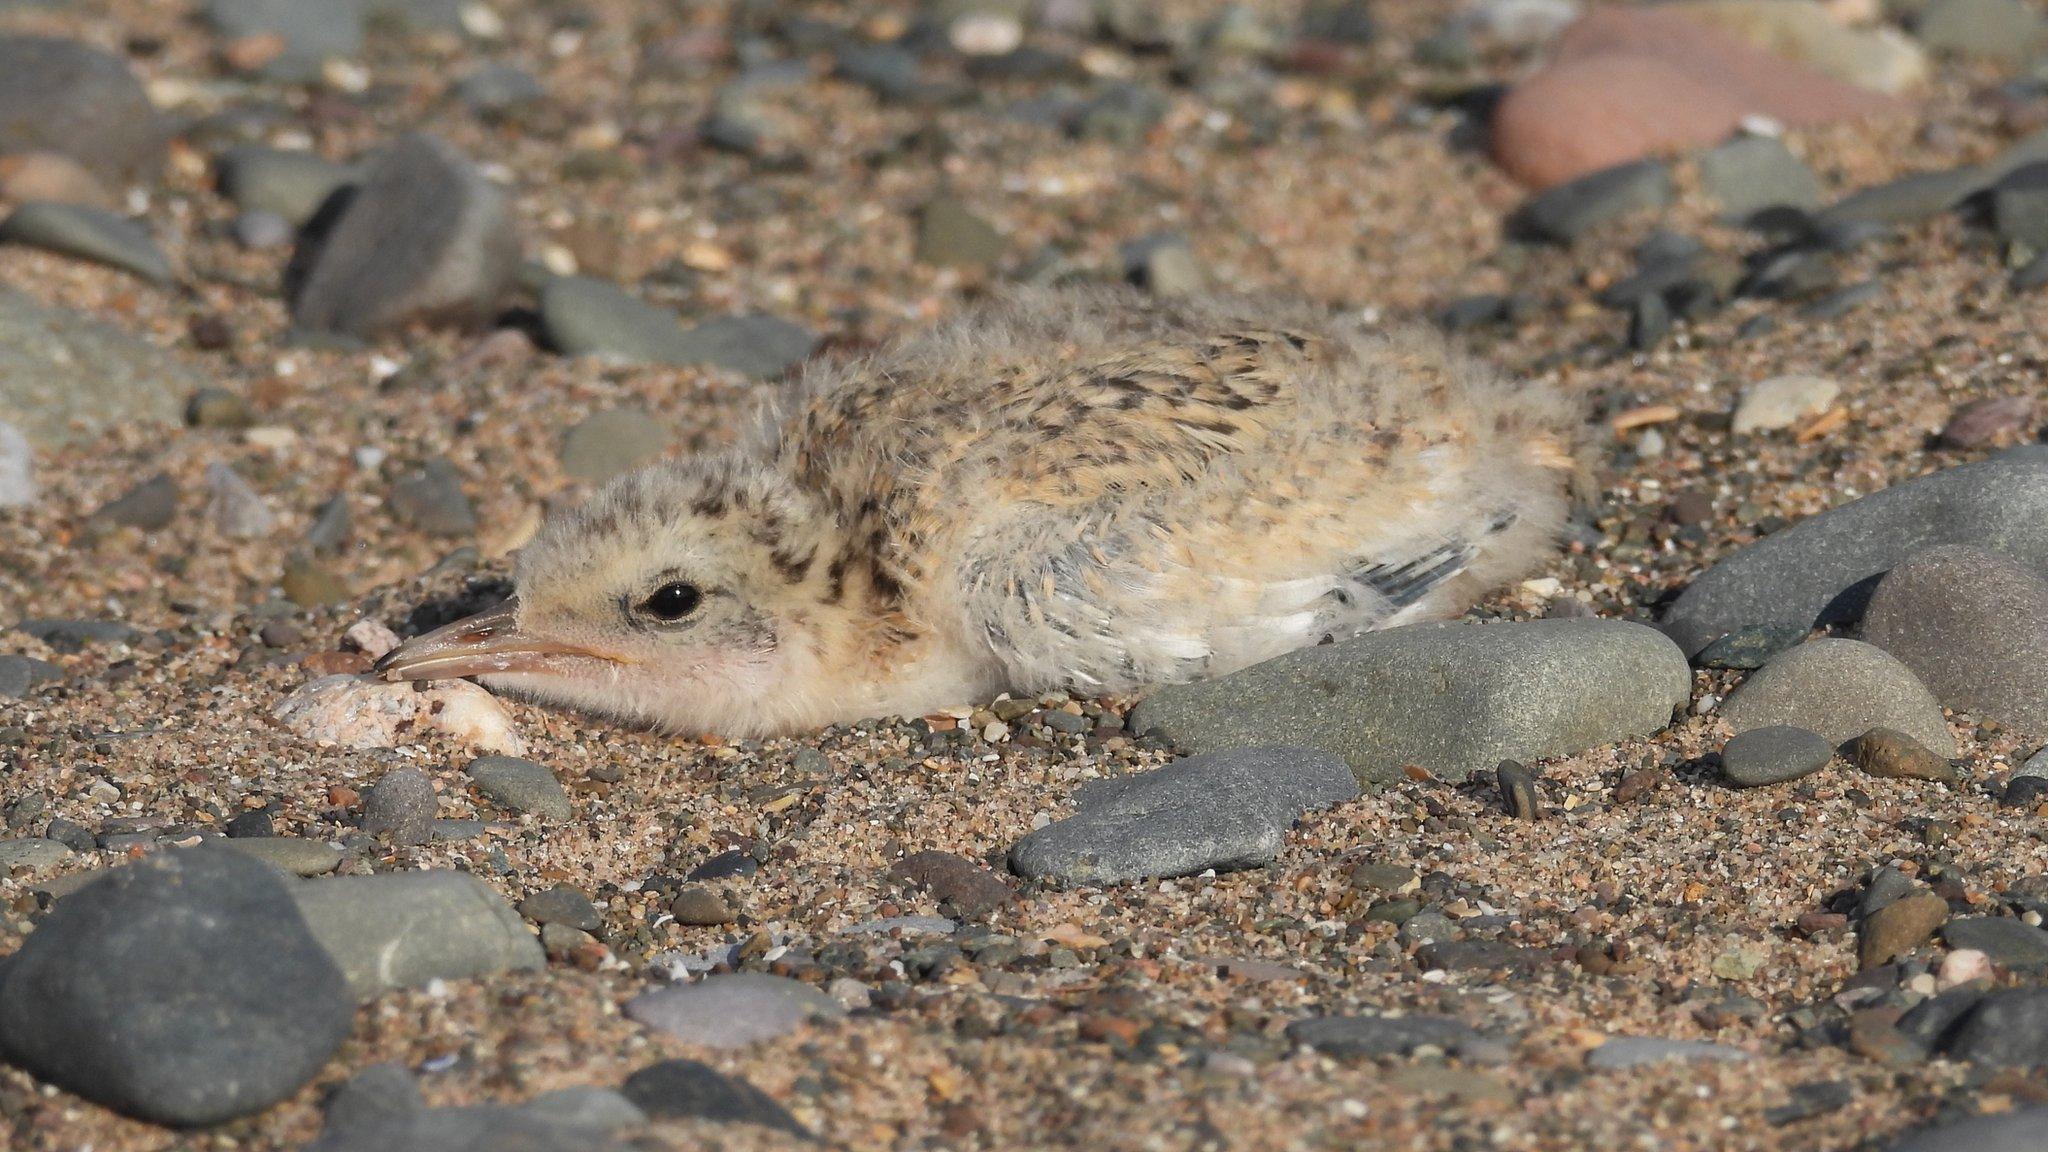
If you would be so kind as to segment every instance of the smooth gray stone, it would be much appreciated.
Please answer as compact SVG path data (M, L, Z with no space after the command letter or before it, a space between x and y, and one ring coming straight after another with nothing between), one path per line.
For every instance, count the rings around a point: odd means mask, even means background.
M366 13L364 0L205 0L200 12L209 25L226 41L261 35L276 35L284 42L285 50L261 69L266 76L289 83L318 79L322 65L328 58L354 59L362 54Z
M1768 726L1739 733L1725 744L1722 751L1722 772L1729 782L1742 787L1759 787L1796 780L1824 768L1835 756L1835 743L1809 730L1786 726Z
M1517 211L1512 230L1533 239L1570 244L1601 226L1630 214L1664 208L1675 195L1669 166L1658 160L1642 160L1595 172L1535 194Z
M34 451L25 434L11 424L0 420L0 508L27 507L39 502L40 487L35 475Z
M354 1015L340 974L322 953L287 895L287 880L265 865L228 853L200 849L162 853L114 871L60 901L10 960L0 987L0 1046L11 1060L44 1080L131 1116L176 1127L207 1125L256 1112L290 1095L315 1076L348 1035Z
M37 870L53 866L71 854L71 849L59 841L37 837L0 840L0 875L17 868Z
M1928 49L1937 53L2000 60L2010 64L2026 62L2048 42L2048 22L2037 8L2023 0L1931 0L1917 11L1913 26L1916 38Z
M1344 764L1328 754L1298 749L1264 747L1226 750L1194 756L1140 775L1093 782L1076 794L1077 813L1026 835L1009 851L1010 868L1021 876L1097 885L1263 865L1275 858L1287 831L1304 811L1353 799L1359 787Z
M568 276L549 279L540 289L540 307L543 330L551 347L564 355L593 357L644 363L677 363L682 331L678 314L641 300L609 282L582 276Z
M1621 1036L1611 1038L1587 1054L1586 1063L1589 1068L1605 1070L1625 1069L1673 1060L1688 1062L1702 1061L1741 1062L1751 1058L1749 1053L1739 1048L1698 1040Z
M1428 623L1389 629L1335 644L1303 649L1216 679L1159 688L1131 714L1132 731L1156 733L1191 753L1292 741L1341 755L1367 787L1398 781L1405 765L1417 764L1445 778L1459 779L1508 759L1528 763L1659 731L1690 698L1692 675L1683 656L1662 634L1643 625L1606 620L1561 619L1514 623Z
M2048 1068L2048 987L2003 988L1984 994L1948 1035L1942 1051L1951 1058L1995 1067Z
M515 812L530 813L554 820L568 820L574 813L567 793L557 778L545 767L532 761L514 757L493 755L473 760L465 769L477 791L495 804Z
M541 1093L520 1106L521 1110L557 1125L608 1132L645 1123L648 1117L641 1109L616 1090L593 1086L572 1086Z
M1856 190L1815 215L1817 225L1828 226L1857 223L1878 224L1910 224L1950 211L2000 178L2002 173L1978 165L1914 174L1883 184Z
M1819 208L1823 191L1811 170L1776 137L1742 136L1700 154L1697 161L1704 190L1720 204L1723 214L1733 220L1744 221L1767 208L1782 207L1805 209Z
M0 225L0 243L18 244L113 267L158 285L176 280L175 270L141 223L86 205L31 201L15 209Z
M2048 735L2048 578L2002 554L1969 545L1942 545L1913 555L1892 569L1877 586L1863 621L1862 638L1888 652L1910 668L1943 704L1997 720L2036 736Z
M68 310L46 306L27 295L0 284L0 410L35 446L54 447L114 425L171 424L180 418L183 399L205 383L197 374L156 346L112 326Z
M63 679L63 670L57 665L35 658L10 653L0 655L0 699L23 699L38 685Z
M222 191L244 212L266 211L284 219L295 228L304 224L335 191L362 178L359 166L337 163L310 151L279 149L250 143L229 149L217 162L217 177Z
M540 969L546 960L538 940L503 897L474 876L451 869L313 879L292 886L291 893L312 932L346 976L350 990L361 1000L387 990L421 986L433 979L462 979L504 971Z
M2004 1113L1980 1116L1949 1123L1940 1123L1917 1130L1888 1145L1888 1152L2048 1152L2048 1106L2034 1105Z
M1955 755L1956 746L1938 702L1905 665L1873 646L1848 639L1818 638L1787 651L1753 673L1729 697L1722 709L1723 718L1739 733L1776 726L1790 726L1814 731L1839 747L1878 727L1900 731L1943 758Z
M61 154L79 164L114 186L152 178L161 165L170 133L126 60L83 43L59 38L31 36L0 36L0 154L45 151Z
M1418 1015L1409 1016L1351 1015L1319 1017L1297 1020L1286 1026L1287 1037L1296 1043L1333 1056L1377 1058L1412 1055L1419 1047L1434 1047L1452 1055L1485 1039L1472 1025L1453 1017Z
M650 1116L660 1119L700 1119L728 1123L748 1123L779 1130L808 1140L815 1137L775 1100L748 1081L729 1076L696 1060L670 1059L639 1069L625 1080L620 1093Z
M344 856L342 850L330 844L305 838L282 836L237 837L229 836L213 846L260 860L281 870L303 877L324 875L338 867Z
M600 482L650 464L661 457L669 444L669 431L664 422L645 409L632 407L607 409L596 412L576 424L564 436L560 457L563 470L568 476L591 482Z
M1976 916L1951 919L1942 929L1943 938L1951 948L1968 948L1984 952L1995 964L2009 968L2036 972L2048 969L2048 931L2009 916Z
M424 133L409 133L372 156L361 180L346 197L333 197L313 223L304 230L287 277L293 322L306 331L365 338L417 321L468 323L488 317L515 282L521 249L506 194L453 146Z
M641 994L623 1005L625 1015L645 1026L691 1044L716 1049L739 1049L787 1034L816 1019L835 1019L845 1016L845 1009L836 1001L806 983L764 973L740 972L708 976L697 983L678 985Z
M430 777L417 768L403 767L388 772L367 789L363 796L362 831L373 836L387 836L394 844L405 846L425 845L431 838L439 801Z
M773 316L756 314L713 317L683 332L677 364L707 364L757 379L773 378L802 362L816 349L820 338L807 328Z
M1904 482L1807 519L1744 548L1699 576L1673 604L1662 626L1692 656L1721 636L1749 625L1774 624L1804 627L1860 621L1881 576L1913 554L1941 544L1970 544L1999 552L2038 573L2048 574L2048 452L2017 451Z

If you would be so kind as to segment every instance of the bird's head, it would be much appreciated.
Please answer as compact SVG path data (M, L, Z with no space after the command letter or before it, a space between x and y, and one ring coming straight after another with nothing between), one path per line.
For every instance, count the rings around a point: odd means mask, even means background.
M493 688L680 731L741 736L774 733L808 723L832 681L820 674L849 625L843 608L820 590L837 545L830 517L768 467L730 455L663 465L617 479L583 506L550 522L518 558L512 601L407 642L380 661L377 671L393 681L475 676Z

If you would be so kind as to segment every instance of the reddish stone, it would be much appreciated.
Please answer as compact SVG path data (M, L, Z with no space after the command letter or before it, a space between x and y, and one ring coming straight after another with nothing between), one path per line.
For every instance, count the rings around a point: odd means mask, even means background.
M1795 127L1895 113L1905 106L1893 98L1839 81L1756 48L1733 35L1675 14L1632 8L1606 8L1579 19L1558 38L1550 64L1509 92L1496 110L1492 127L1493 154L1515 178L1540 189L1603 169L1658 154L1713 144L1731 135L1745 116L1758 115Z

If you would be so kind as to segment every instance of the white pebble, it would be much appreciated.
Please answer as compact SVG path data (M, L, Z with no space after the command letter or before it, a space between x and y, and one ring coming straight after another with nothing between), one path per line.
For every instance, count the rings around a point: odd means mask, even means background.
M1691 710L1694 715L1699 716L1707 715L1716 709L1720 701L1717 695L1709 693L1701 696L1692 706Z
M352 644L360 651L373 659L379 659L398 646L400 639L394 632L380 621L370 618L364 618L351 625L344 634L344 639Z
M204 482L209 492L207 517L222 534L239 539L254 539L269 535L276 526L276 516L260 494L241 476L224 463L212 463L205 469Z
M1988 954L1976 949L1955 949L1944 958L1935 981L1936 987L1943 991L1971 982L1991 979L1992 967Z
M1774 377L1761 382L1744 392L1733 414L1732 431L1738 435L1789 428L1806 417L1824 412L1840 394L1840 386L1834 381L1818 376L1794 374Z
M955 19L948 29L949 39L955 49L968 56L1002 56L1013 52L1021 45L1024 35L1022 23L1015 16L997 12L972 12Z
M397 747L402 734L422 729L436 730L472 748L507 755L523 755L525 747L504 707L484 689L465 681L442 681L420 691L408 683L387 683L368 677L337 675L313 680L295 691L276 707L273 716L296 734L317 744L358 750Z

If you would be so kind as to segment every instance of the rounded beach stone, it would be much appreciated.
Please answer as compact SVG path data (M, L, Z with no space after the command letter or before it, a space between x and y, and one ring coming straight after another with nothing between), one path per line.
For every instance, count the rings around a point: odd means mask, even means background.
M1887 573L1874 592L1863 622L1862 637L1902 661L1947 706L1996 719L2036 735L2048 735L2048 580L2005 555L1968 544L1941 545L1915 554Z
M813 1019L834 1019L846 1015L841 1004L806 983L764 973L738 972L709 976L698 982L660 989L638 996L624 1004L624 1015L648 1027L689 1043L715 1049L742 1048L787 1034Z
M82 888L59 903L11 960L0 988L0 1044L15 1062L54 1084L132 1116L168 1125L206 1125L258 1111L300 1089L336 1051L351 1027L353 1010L341 974L319 946L295 907L283 877L265 864L222 851L165 851Z
M1938 754L1954 754L1955 744L1938 703L1906 666L1874 646L1852 640L1821 638L1793 648L1750 675L1723 705L1723 717L1739 733L1780 725L1801 727L1816 732L1838 747L1878 727L1899 730Z
M0 37L0 153L54 152L76 161L104 181L123 183L151 177L162 162L169 137L162 120L125 60L83 43L50 37Z
M1824 768L1835 755L1835 745L1824 737L1803 728L1775 725L1743 732L1730 739L1722 749L1722 773L1730 783L1740 787L1758 787L1798 779Z

